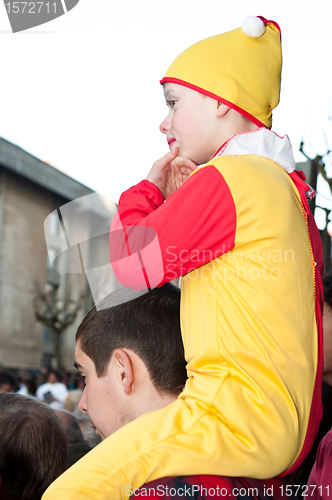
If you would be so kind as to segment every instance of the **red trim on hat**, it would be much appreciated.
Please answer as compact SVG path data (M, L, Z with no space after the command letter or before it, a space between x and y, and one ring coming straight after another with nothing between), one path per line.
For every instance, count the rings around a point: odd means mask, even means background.
M201 93L216 100L225 104L241 114L252 122L259 127L269 128L267 126L252 115L236 105L226 100L219 96L199 87L182 80L176 78L168 77L164 77L160 82L161 85L168 82L178 84L184 86Z
M276 22L272 20L268 20L266 19L262 16L256 16L264 22L264 25L271 24L277 28L277 29L280 33L280 40L281 38L281 31L280 27Z

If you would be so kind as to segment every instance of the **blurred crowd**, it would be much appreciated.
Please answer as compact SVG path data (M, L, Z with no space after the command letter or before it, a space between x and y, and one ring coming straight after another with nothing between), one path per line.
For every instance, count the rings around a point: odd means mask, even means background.
M59 372L53 369L43 368L40 371L36 370L21 370L5 369L0 366L0 393L14 393L25 396L29 396L46 404L58 412L64 423L72 423L70 427L76 435L76 442L83 442L89 447L81 447L85 453L98 444L101 440L94 430L89 424L89 418L87 413L82 413L78 408L78 404L81 398L84 387L84 380L75 373L71 373L64 369ZM62 416L68 413L74 418L66 418ZM77 432L77 427L80 429L80 433ZM69 437L69 441L74 440ZM76 421L77 425L72 422Z

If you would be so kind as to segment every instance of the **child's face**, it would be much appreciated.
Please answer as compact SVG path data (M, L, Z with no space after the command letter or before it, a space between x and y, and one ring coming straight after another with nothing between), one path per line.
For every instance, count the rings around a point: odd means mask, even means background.
M211 160L221 145L220 140L220 126L216 115L216 111L218 107L218 102L191 89L174 83L166 83L164 86L164 92L167 105L169 109L168 115L160 125L161 132L167 135L167 139L170 149L178 147L180 156L187 157L198 165L203 164Z

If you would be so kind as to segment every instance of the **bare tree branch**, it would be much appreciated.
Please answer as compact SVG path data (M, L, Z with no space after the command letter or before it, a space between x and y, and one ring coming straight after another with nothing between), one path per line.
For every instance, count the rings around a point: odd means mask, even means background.
M67 288L65 296L63 298L59 297L59 287L55 291L51 290L43 289L39 282L34 282L32 287L33 305L34 312L36 319L52 331L54 335L56 361L59 369L61 367L60 344L60 338L64 330L74 322L78 312L82 306L85 298L85 295L82 291L77 298L72 297L69 287Z
M319 155L317 154L315 158L311 158L305 153L304 148L304 143L302 140L300 144L299 150L308 160L313 162L313 163L317 169L317 173L318 172L321 174L324 179L329 185L331 193L332 193L332 178L328 177L326 170L326 166L324 161L323 160L324 157L330 155L331 151L328 147L326 134L324 132L324 134L326 141L327 146L327 150L323 155Z

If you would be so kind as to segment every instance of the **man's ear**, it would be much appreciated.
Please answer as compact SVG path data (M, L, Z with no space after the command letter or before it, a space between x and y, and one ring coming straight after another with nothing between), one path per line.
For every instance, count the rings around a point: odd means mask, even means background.
M119 348L115 350L113 354L114 360L119 378L123 386L124 391L126 395L130 395L133 390L132 385L134 381L134 373L133 364L129 354L124 350Z
M217 109L216 113L217 117L224 117L229 111L231 109L230 106L227 105L221 102L217 101Z

